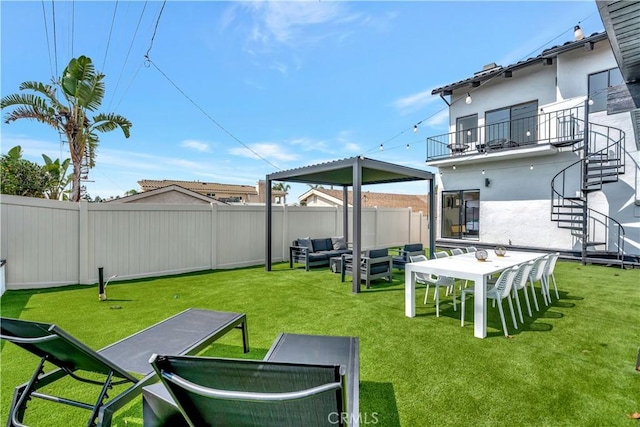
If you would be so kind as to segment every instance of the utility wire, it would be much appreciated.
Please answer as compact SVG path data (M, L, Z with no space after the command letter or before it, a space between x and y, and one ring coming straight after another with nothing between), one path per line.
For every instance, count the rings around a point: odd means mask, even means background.
M166 0L165 0L157 20L147 53L145 55L145 65L152 65L166 80L206 117L219 128L234 140L257 157L278 170L283 170L261 155L242 141L211 116L170 79L151 59L149 55L151 51L163 10L166 3Z
M125 58L124 62L116 83L111 99L107 108L107 110L111 110L111 105L116 92L118 88L123 74L130 55L132 49L141 23L147 6L148 1L145 1L144 5L136 26L130 45ZM126 94L126 90L118 104L118 106ZM140 68L140 66L136 72L136 76L137 74Z
M55 5L54 0L52 0L52 11L53 29L54 47L55 69L55 73L54 75L57 80L58 74L57 76L58 70L58 65L57 44L56 26Z
M75 0L72 1L71 31L71 55L72 59L74 57L73 52L74 54L74 45L75 25Z
M49 62L50 70L53 79L54 75L51 54L51 46L50 48L48 29L46 15L45 5L44 0L42 0L42 6L43 18L45 33L47 48Z
M283 170L261 155L242 141L228 130L225 127L212 117L201 107L192 99L169 78L152 60L147 57L146 61L162 74L179 92L212 122L219 128L237 142L256 156L278 170Z
M104 57L102 69L104 70L105 68L107 56L109 48L115 20L118 6L118 0L116 0L113 13L111 25L110 29L106 48Z
M166 0L164 0L157 19L151 39L149 47L145 55L145 59L149 60L149 55L152 48L159 24L164 8L166 4Z

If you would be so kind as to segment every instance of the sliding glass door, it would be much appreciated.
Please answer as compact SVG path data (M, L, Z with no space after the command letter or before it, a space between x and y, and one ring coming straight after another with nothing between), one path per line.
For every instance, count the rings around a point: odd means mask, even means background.
M444 191L442 195L441 235L443 238L466 239L478 239L480 230L479 201L479 190L458 190L454 191Z

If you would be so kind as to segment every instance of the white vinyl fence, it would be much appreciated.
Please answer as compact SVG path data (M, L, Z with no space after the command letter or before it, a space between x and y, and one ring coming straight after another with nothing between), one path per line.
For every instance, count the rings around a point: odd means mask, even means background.
M266 218L264 206L144 204L66 202L2 195L0 201L0 259L7 259L4 268L6 289L42 288L73 284L95 284L98 280L98 267L104 267L104 278L118 274L117 280L158 276L213 269L226 269L265 264ZM314 238L342 235L342 209L330 207L273 206L272 249L273 262L288 261L288 248L294 239L307 236ZM362 208L362 247L366 248L398 246L407 243L420 242L429 245L428 216L406 209ZM349 230L352 226L350 215Z

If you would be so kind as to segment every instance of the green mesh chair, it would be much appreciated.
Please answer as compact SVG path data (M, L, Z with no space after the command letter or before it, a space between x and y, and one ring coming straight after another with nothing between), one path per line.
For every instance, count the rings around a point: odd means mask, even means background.
M150 362L186 420L192 426L206 426L219 425L239 427L248 426L264 427L277 426L344 426L344 376L339 365L319 365L236 359L231 359L185 356L169 356L153 355Z
M17 388L14 394L7 426L21 426L28 401L35 397L90 410L91 414L88 421L87 426L94 426L100 409L107 397L107 391L114 385L126 383L136 384L138 379L106 358L97 353L55 325L7 318L2 318L0 322L2 334L1 338L9 341L42 358L29 382ZM90 403L82 402L42 393L38 390L68 375L79 381L99 385L100 389L97 398ZM78 371L97 373L103 376L103 381L85 378L79 375ZM44 369L45 361L55 365L58 369L45 374Z
M22 426L28 401L31 408L36 398L89 410L90 414L86 426L110 427L113 414L141 393L142 387L157 381L155 372L148 362L151 355L160 351L182 354L194 354L232 329L242 329L244 351L249 352L245 314L196 309L188 309L97 351L90 348L56 325L26 320L1 317L0 322L0 337L17 345L41 359L28 382L15 388L7 426ZM62 387L49 387L46 394L42 389L58 380L69 377L82 382L98 385L99 389L94 396L87 396L88 403L50 394ZM110 397L107 393L114 385L129 384L118 394ZM56 369L49 369L51 363Z

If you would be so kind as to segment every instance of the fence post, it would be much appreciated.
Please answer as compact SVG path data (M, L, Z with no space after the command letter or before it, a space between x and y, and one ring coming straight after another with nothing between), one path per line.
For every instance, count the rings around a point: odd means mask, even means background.
M217 225L219 216L218 213L218 205L211 202L211 224L210 257L210 268L213 270L217 269Z
M85 200L81 200L78 205L78 224L79 228L78 239L78 251L79 269L78 284L88 284L92 283L90 272L94 270L90 268L90 262L93 258L93 251L90 247L89 242L89 215L88 202ZM98 245L100 242L96 242Z

